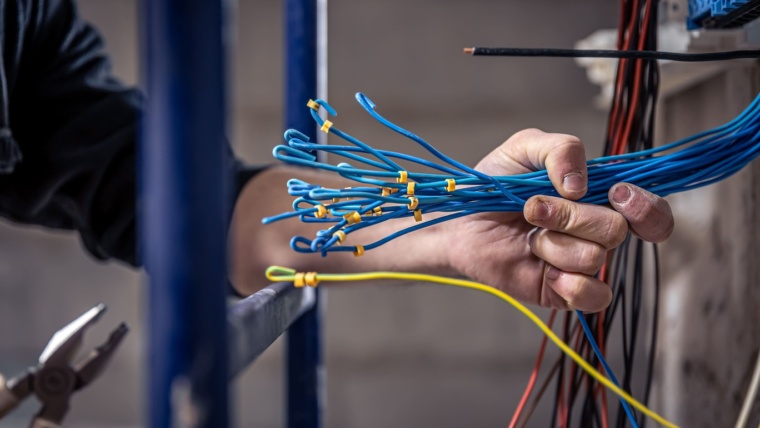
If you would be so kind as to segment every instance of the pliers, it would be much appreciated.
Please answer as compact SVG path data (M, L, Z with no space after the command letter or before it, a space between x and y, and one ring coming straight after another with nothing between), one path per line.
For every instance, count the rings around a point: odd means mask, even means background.
M43 405L29 425L32 428L60 428L64 418L69 409L70 398L75 392L87 386L101 374L128 332L128 326L123 322L112 332L106 342L96 348L76 363L72 363L82 344L85 331L100 318L107 308L100 303L55 333L39 357L39 364L30 368L6 382L0 373L0 419L14 409L25 399L33 393Z

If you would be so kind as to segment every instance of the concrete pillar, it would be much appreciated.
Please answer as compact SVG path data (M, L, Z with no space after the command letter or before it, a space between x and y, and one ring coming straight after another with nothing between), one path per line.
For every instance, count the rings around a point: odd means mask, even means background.
M746 392L760 345L760 209L760 162L756 161L735 176L710 187L670 196L669 200L676 218L676 228L672 237L661 247L663 283L658 345L656 380L652 403L670 420L682 426L695 427L728 427L734 425ZM758 93L758 65L753 62L737 62L718 65L678 65L663 67L663 90L659 109L659 143L669 142L726 122L743 110ZM749 426L757 427L760 417L756 404Z

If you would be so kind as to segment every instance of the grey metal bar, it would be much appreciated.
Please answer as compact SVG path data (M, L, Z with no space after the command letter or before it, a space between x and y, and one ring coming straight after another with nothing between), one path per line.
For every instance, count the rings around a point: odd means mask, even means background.
M229 374L231 379L242 371L262 353L304 313L312 308L316 301L314 289L310 288L299 289L294 287L292 283L276 283L232 305L228 311L229 339Z

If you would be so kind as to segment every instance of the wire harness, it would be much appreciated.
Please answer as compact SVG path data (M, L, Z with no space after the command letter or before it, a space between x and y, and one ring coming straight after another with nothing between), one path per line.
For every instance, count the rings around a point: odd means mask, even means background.
M295 217L306 223L322 223L326 226L312 239L301 236L294 236L289 244L296 252L307 253L351 252L359 256L407 233L456 218L483 212L521 212L526 200L535 195L559 196L552 185L545 170L510 176L489 176L446 156L420 137L389 121L375 111L375 104L364 94L356 93L357 102L377 121L422 147L438 159L438 163L401 153L377 149L342 131L331 122L320 117L317 111L321 108L334 117L337 112L324 100L309 101L308 106L316 123L323 131L340 137L351 145L322 145L312 142L302 133L292 129L285 132L286 145L277 145L273 151L274 157L287 164L315 168L336 173L359 184L355 187L333 189L295 179L288 180L288 193L296 198L291 211L263 219L264 224ZM624 154L601 157L588 162L588 192L581 202L595 204L606 204L608 190L618 182L631 183L661 196L706 186L733 175L754 159L760 150L760 95L743 113L724 125L660 147ZM352 232L390 220L410 217L415 223L374 242L361 245L345 244ZM317 161L315 154L318 150L340 156L355 163L342 162L335 165ZM438 172L432 173L410 171L400 166L395 160L405 161ZM424 215L432 213L442 214L426 220Z

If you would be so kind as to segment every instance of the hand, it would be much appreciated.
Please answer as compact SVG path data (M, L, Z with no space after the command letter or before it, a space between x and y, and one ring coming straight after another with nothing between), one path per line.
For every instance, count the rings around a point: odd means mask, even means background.
M460 274L500 289L525 302L561 309L577 309L588 312L601 311L609 305L612 296L609 286L593 277L606 261L608 252L623 242L629 230L643 239L653 242L663 241L672 233L674 222L668 202L649 192L627 183L618 183L609 190L611 208L574 202L583 197L587 189L587 171L584 147L578 138L569 135L545 133L539 130L529 129L517 133L481 161L475 169L493 176L519 174L546 168L553 186L564 198L536 196L528 200L522 213L486 213L462 218L447 224L449 263Z

